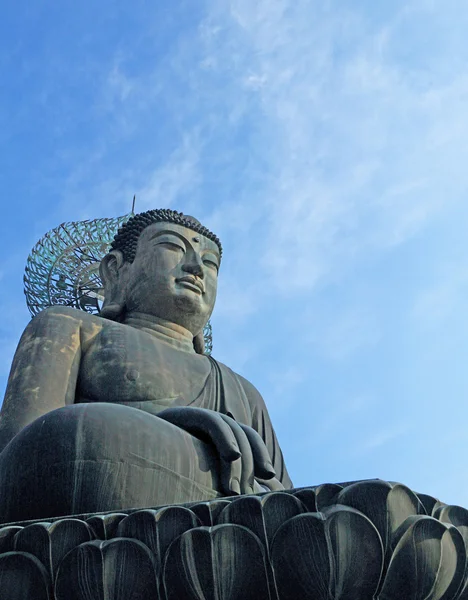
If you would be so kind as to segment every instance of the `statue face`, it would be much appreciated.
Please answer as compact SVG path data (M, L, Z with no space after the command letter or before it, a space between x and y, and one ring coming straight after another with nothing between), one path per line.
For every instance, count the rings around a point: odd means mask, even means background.
M195 335L200 332L212 313L216 297L218 272L220 262L219 249L215 242L183 226L169 223L155 223L145 228L139 237L135 259L132 264L126 264L127 274L126 306L128 311L135 311L162 318L185 327Z

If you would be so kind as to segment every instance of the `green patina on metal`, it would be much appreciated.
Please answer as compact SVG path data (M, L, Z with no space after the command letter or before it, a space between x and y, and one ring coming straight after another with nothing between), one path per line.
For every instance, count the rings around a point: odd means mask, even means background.
M24 289L27 305L32 316L36 315L44 309L54 305L68 306L94 314L99 314L104 299L102 282L99 273L99 265L102 258L108 252L117 230L135 213L131 212L123 216L64 223L45 234L36 244L28 257L24 277ZM209 321L204 329L205 353L212 354L212 328Z

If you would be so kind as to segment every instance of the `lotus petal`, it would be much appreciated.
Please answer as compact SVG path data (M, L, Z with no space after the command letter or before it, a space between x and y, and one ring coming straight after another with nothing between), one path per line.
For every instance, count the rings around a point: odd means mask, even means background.
M283 525L289 519L300 514L307 512L306 508L299 499L292 495L281 492L272 492L261 497L261 501L265 523L266 537L270 544L279 527Z
M438 507L441 503L434 497L430 496L426 494L417 493L418 498L422 504L425 510L427 515L433 516L433 510Z
M230 504L230 501L225 499L218 500L215 500L203 502L188 506L200 520L202 525L210 527L216 525L218 516L225 507Z
M271 554L280 600L372 600L377 589L382 571L383 557L383 548L379 533L368 518L354 509L342 506L328 508L322 513L309 513L292 518L279 529L272 543Z
M0 528L0 554L15 550L14 549L15 537L18 532L24 528L20 526L8 526Z
M465 548L468 553L468 510L458 506L441 504L435 508L433 516L442 522L456 526L463 538L465 543ZM468 566L465 566L464 584L457 600L468 600Z
M306 512L306 508L299 499L291 494L280 492L271 492L262 497L250 496L244 496L229 503L220 514L217 521L218 524L226 524L230 523L244 526L254 533L267 548L279 527L292 517Z
M412 516L405 521L396 533L395 546L378 600L394 600L399 597L408 600L454 600L463 581L465 569L466 553L462 536L454 526L444 524L429 516Z
M311 488L305 488L303 489L295 490L291 493L302 502L306 508L308 512L318 512L315 490Z
M185 532L201 525L200 521L192 511L181 506L172 506L163 508L159 510L151 510L147 509L134 512L121 521L118 528L118 536L121 537L137 539L143 543L154 553L158 560L162 561L169 546L174 540Z
M230 503L222 510L217 519L217 524L232 524L244 526L257 536L266 549L267 547L267 538L262 501L258 496L251 496L245 495Z
M408 488L400 484L392 484L379 480L373 480L352 484L342 490L336 498L336 504L342 504L352 507L366 515L375 525L381 536L385 549L389 552L389 546L394 534L408 516L424 513L425 511L417 496Z
M34 556L30 554L21 552L8 552L0 555L0 598L7 600L51 600L51 595L49 592L51 583L47 571L41 562Z
M434 512L433 517L444 523L448 523L457 527L464 539L466 548L468 548L468 510L459 506L451 505L441 505L436 508Z
M83 543L94 539L94 532L86 523L78 519L69 518L59 520L53 523L46 522L27 526L20 530L15 537L15 550L30 553L37 557L49 571L53 581L54 579L58 565L64 556L74 548Z
M87 519L86 522L94 531L96 539L103 540L109 540L116 537L118 525L127 515L123 513L109 513L111 514L96 515Z
M341 485L328 483L320 485L315 488L316 501L317 511L320 512L326 508L332 505L337 503L336 498L343 488Z
M108 541L94 541L83 544L71 551L63 560L58 569L55 588L56 600L156 600L160 598L157 589L156 575L153 556L149 549L139 541L120 538Z
M250 531L244 527L236 525L219 525L212 528L203 527L189 530L172 543L166 555L163 577L167 600L271 600L269 588L264 549L258 538Z

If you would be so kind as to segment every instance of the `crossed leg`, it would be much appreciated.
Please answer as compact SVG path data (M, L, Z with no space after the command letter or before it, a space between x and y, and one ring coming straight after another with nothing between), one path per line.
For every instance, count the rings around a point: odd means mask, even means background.
M3 523L22 520L133 508L149 507L211 499L220 495L218 482L219 464L212 447L177 427L155 416L131 407L107 403L89 403L68 406L51 412L35 421L18 434L0 453L0 519Z

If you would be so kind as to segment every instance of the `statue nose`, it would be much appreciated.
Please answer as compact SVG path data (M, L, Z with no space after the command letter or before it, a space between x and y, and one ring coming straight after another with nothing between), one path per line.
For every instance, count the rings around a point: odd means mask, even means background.
M184 271L189 273L202 279L204 276L203 268L201 260L198 256L192 256L190 260L183 264L182 268Z

